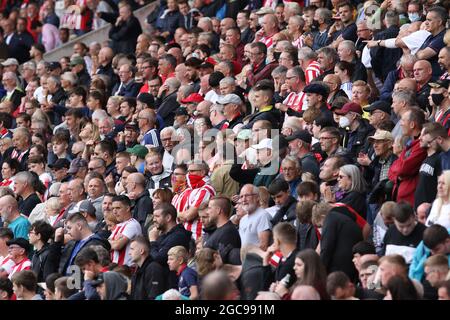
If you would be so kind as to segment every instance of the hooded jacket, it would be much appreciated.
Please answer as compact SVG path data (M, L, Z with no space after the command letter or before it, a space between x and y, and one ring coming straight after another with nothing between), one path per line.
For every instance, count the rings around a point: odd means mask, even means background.
M271 222L273 226L280 222L288 222L293 225L296 219L296 209L297 201L294 197L290 196L289 196L287 201L281 207L276 213L272 219Z
M106 289L106 295L104 300L127 300L127 295L128 281L124 276L117 272L110 271L110 272L103 273L103 279Z
M144 190L134 201L134 206L133 204L132 212L133 218L137 220L140 224L142 229L144 230L144 226L147 218L149 215L153 214L153 203L148 190Z
M142 266L137 268L136 272L133 275L131 281L131 293L130 295L132 300L153 300L159 295L165 292L168 288L167 281L169 270L167 267L162 267L159 263L152 261L151 257L147 257Z

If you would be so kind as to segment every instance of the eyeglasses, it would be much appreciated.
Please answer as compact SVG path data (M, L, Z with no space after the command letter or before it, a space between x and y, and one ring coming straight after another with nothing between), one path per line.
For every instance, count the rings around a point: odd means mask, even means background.
M319 140L327 140L332 139L335 137L319 137Z
M257 195L256 193L251 193L253 194L246 194L240 195L241 200L243 198L247 198Z
M22 247L14 245L12 245L8 247L8 250L18 249L22 249Z

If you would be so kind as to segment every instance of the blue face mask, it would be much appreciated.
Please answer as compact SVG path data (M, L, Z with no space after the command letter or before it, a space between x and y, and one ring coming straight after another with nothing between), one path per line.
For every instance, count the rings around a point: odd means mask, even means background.
M420 21L420 17L419 13L408 13L408 17L411 22L415 22Z

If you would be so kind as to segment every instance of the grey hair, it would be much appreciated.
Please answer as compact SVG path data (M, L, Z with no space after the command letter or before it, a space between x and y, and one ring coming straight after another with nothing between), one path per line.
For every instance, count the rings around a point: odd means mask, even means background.
M418 60L418 59L415 55L411 54L404 54L400 59L400 65L406 64L408 63L415 64Z
M406 102L406 103L408 106L412 106L416 104L415 93L407 91L395 91L397 92L393 92L392 96L393 100L395 98L398 100Z
M257 194L255 195L259 195L259 189L258 187L251 184L248 184L244 185L241 189L241 191L244 187L251 186L252 188L252 193Z
M331 20L332 16L332 11L326 8L318 8L316 11L316 12L318 15L319 16L327 22Z
M104 121L106 120L112 128L113 126L114 128L114 119L111 117L107 116L105 117L100 119L99 121Z
M281 163L288 162L294 163L295 167L297 170L301 170L302 168L300 164L300 162L296 157L288 155L288 156L285 157L281 162Z
M22 172L18 172L15 176L15 180L19 180L23 182L25 182L29 184L31 183L32 184L33 179L34 181L34 176L28 171L20 171Z
M354 42L349 40L345 40L341 42L341 46L342 45L348 49L352 51L352 54L355 54L356 50L356 47Z
M162 300L181 300L182 295L181 294L180 292L175 289L170 289L166 291L162 294Z
M298 52L298 59L305 60L314 60L317 58L317 54L310 48L305 46L305 47L300 48Z
M209 167L207 163L203 161L200 162L195 160L192 160L187 163L188 166L193 164L198 165L202 168L200 169L206 172L207 175L209 171Z
M335 63L340 60L336 50L334 48L330 47L322 47L316 52L324 54L326 58L331 59Z
M194 87L191 85L182 85L179 87L179 91L182 92L183 96L186 97L195 92Z
M340 169L345 175L349 176L352 182L351 187L349 191L365 192L367 185L362 175L360 170L357 166L352 164L348 164L341 167Z
M273 76L280 75L284 75L282 74L286 75L288 68L282 65L277 66L275 69L274 68L271 74Z
M23 65L23 68L27 67L31 69L36 70L36 64L32 61L27 61L29 62L25 62Z
M210 109L210 111L214 111L213 110L223 115L224 110L224 106L219 104L213 104Z
M60 87L61 85L61 81L59 77L55 76L50 76L46 79L48 80L46 81L51 80L55 83L57 87Z
M169 87L171 91L175 91L179 89L181 84L180 81L175 78L168 78L165 83Z
M108 116L106 111L102 109L98 109L94 111L91 117L93 120L94 118L97 119L102 120Z
M66 72L60 77L65 78L74 86L75 84L76 86L77 80L78 82L78 77L71 72L68 71Z
M176 135L176 129L174 127L171 126L163 128L160 132L160 136L161 135L167 132L170 132L172 136L175 135Z
M219 81L221 82L218 82L222 85L236 85L235 79L231 77L226 77Z

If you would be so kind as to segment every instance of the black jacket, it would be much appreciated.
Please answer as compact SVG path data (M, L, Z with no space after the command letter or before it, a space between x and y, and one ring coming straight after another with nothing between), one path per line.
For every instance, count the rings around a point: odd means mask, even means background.
M280 222L288 222L293 225L296 219L296 209L297 201L294 197L290 196L289 197L286 203L278 210L274 216L271 221L273 227L274 226Z
M16 58L20 64L24 63L30 59L30 56L29 52L34 42L32 35L28 32L24 32L19 34L16 31L9 42L8 49L10 56ZM6 35L5 38L6 40Z
M345 213L347 209L343 207L339 208L333 208L326 217L323 224L321 239L321 251L320 256L323 263L326 268L328 274L335 271L342 271L346 273L352 281L356 279L357 275L357 272L352 261L353 257L352 248L356 243L363 240L362 231L355 221Z
M147 257L142 266L137 268L131 279L131 291L130 298L133 300L153 300L159 295L163 293L168 289L167 280L169 269L160 265L159 263L155 262L149 257Z
M45 282L47 276L53 273L58 271L58 254L53 251L56 248L47 244L42 248L35 252L32 258L32 264L31 269L37 276L37 282Z
M93 234L80 248L77 253L74 257L70 263L70 258L74 249L76 245L79 241L70 240L65 246L62 242L56 242L51 245L56 255L59 260L59 265L58 272L62 274L66 274L67 269L69 266L74 264L76 257L82 249L88 247L96 245L100 245L109 251L111 248L109 242L105 239L102 238L96 234Z
M370 49L370 54L372 58L372 68L376 76L383 81L385 80L389 72L396 69L397 66L397 62L403 54L402 49L398 48L393 49L382 47L375 47ZM399 32L399 26L391 26L385 30L378 33L374 38L374 40L384 40L397 37Z
M298 251L294 250L285 261L280 260L280 261L274 272L272 272L272 268L270 265L264 267L264 276L265 286L264 284L265 289L269 289L271 283L274 282L280 281L284 278L289 274L290 276L287 283L289 289L297 280L294 269L294 264L296 256Z
M128 21L120 23L117 27L114 23L109 32L109 37L112 41L111 42L112 48L116 54L119 53L127 53L134 52L135 50L138 36L142 33L142 29L139 20L135 16L131 16Z
M153 214L153 203L151 198L150 198L148 190L144 190L134 201L134 205L132 209L133 218L137 220L140 224L143 231L144 229L144 224L147 218L147 216Z
M306 249L310 248L315 250L317 247L319 243L318 235L316 231L315 227L313 224L305 223L301 223L297 220L297 246L300 251Z
M374 128L370 125L366 119L360 119L360 125L356 130L352 132L346 131L342 140L343 146L349 154L349 156L353 158L353 163L357 162L356 160L359 153L363 148L367 138L374 132ZM351 141L351 146L350 144Z
M150 243L150 255L153 260L159 263L163 266L167 266L167 254L170 248L175 246L180 245L184 246L189 251L189 245L192 233L188 231L180 224L178 224L166 233L160 236L157 240Z
M160 102L158 98L156 101L156 105L158 106L157 113L159 115L162 117L166 126L170 126L173 125L175 114L175 110L180 106L178 102L177 101L176 92L174 92L164 97Z

